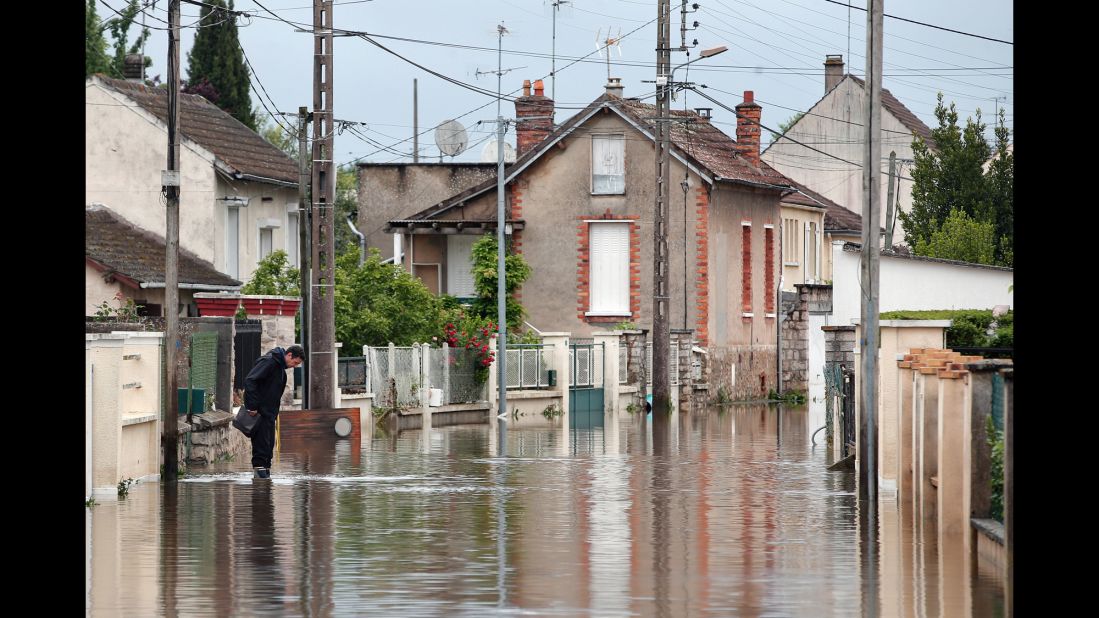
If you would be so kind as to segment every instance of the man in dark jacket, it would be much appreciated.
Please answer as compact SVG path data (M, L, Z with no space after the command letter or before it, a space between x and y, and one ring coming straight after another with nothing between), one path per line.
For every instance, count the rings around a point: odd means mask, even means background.
M270 469L275 439L275 424L279 413L281 400L287 380L286 371L301 365L304 359L304 351L301 345L292 345L286 349L275 347L259 359L245 379L245 391L244 404L250 416L261 416L251 434L252 448L252 463L256 478L266 479L270 477Z

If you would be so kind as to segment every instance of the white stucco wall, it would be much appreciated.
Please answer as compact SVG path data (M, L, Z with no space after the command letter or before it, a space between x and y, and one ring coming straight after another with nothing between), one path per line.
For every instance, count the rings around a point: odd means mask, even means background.
M111 308L117 308L118 304L115 299L116 294L122 290L126 296L133 296L132 288L123 289L122 285L118 283L106 283L103 278L103 273L86 263L85 289L86 293L86 306L85 315L94 315L97 307L104 301L108 302Z
M899 310L974 309L990 309L998 305L1013 307L1013 293L1008 291L1013 282L1013 271L926 261L882 255L880 262L880 277L879 300L880 312ZM842 243L836 243L831 246L833 263L833 312L830 322L837 325L852 324L851 320L860 318L860 306L859 253L842 250Z
M845 79L806 114L783 137L778 139L761 154L761 159L788 177L803 184L856 213L863 214L862 165L863 153L862 149L865 111L865 91L850 79ZM911 131L883 106L881 118L881 222L885 221L888 174L888 159L890 151L895 151L898 159L913 159ZM911 206L911 182L902 179L897 197L901 209L908 213ZM853 166L792 142L787 137L857 165ZM903 243L905 234L898 218L893 238L895 243ZM911 163L903 167L901 177L911 178ZM771 122L778 124L777 115Z
M137 226L164 236L166 227L164 201L161 191L161 171L166 169L167 131L164 124L123 95L93 82L86 82L85 163L85 203L102 203ZM180 245L224 272L228 272L226 228L228 207L217 198L240 197L248 200L248 206L240 209L240 280L247 281L258 262L259 228L277 223L272 240L273 249L287 249L287 205L297 205L297 189L270 184L226 179L215 172L215 157L210 151L185 137L181 139Z

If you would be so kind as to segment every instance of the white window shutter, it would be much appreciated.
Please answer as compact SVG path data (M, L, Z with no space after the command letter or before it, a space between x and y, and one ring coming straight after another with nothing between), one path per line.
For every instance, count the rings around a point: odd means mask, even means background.
M590 254L589 258L590 274L590 312L595 313L626 315L630 314L629 303L629 223L599 223L590 223Z
M472 244L480 237L460 234L447 236L447 294L462 298L475 297L476 293L472 271L472 263L471 252Z
M623 136L592 136L592 192L597 193L624 193L624 141Z

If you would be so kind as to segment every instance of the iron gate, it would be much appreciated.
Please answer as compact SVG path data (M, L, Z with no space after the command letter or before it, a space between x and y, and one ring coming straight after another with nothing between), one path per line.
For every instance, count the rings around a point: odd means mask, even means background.
M843 367L843 401L842 399L843 441L842 456L846 457L854 451L856 441L855 414L854 406L855 402L854 370Z
M261 337L262 327L259 320L251 319L247 320L237 320L235 324L234 347L234 390L243 390L245 378L262 354L261 347Z
M586 343L570 343L569 348L569 423L570 429L584 429L604 426L604 347L603 343L584 342Z

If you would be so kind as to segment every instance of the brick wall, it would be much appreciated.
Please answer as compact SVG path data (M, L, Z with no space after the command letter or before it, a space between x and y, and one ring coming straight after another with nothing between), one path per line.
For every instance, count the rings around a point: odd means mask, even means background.
M696 263L697 269L696 292L697 300L696 337L701 347L706 347L708 343L709 305L708 264L709 195L708 190L704 186L696 188Z

